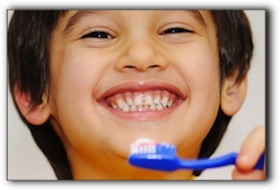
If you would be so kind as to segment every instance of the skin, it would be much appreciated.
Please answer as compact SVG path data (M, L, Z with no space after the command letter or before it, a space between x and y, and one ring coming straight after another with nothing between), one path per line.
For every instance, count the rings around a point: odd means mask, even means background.
M237 166L233 171L232 175L233 179L238 180L252 180L250 179L261 180L266 179L265 173L267 173L265 171L255 170L253 170L254 166L258 159L265 149L265 146L263 142L265 142L265 129L263 125L257 127L249 134L247 138L243 144L239 153L239 156L237 160Z
M51 39L50 48L50 63L51 79L49 87L43 97L43 103L31 111L27 111L28 97L15 88L15 97L21 111L29 122L36 124L44 123L49 118L65 145L66 151L70 161L74 179L190 179L193 171L179 171L168 173L158 172L135 168L130 166L127 161L130 144L139 138L145 137L174 144L177 148L179 156L186 158L197 158L203 139L208 133L216 117L220 105L226 114L232 115L238 111L246 95L246 78L238 84L234 83L236 75L230 76L222 82L223 86L220 86L220 74L216 31L210 13L206 11L199 11L199 15L190 11L103 11L84 14L73 22L73 18L77 17L76 11L70 11L60 19ZM101 104L99 100L106 91L118 85L125 85L129 83L144 86L148 84L170 84L178 88L184 97L182 103L165 115L160 111L153 113L155 117L149 117L149 113L136 113L136 117L132 117L128 112L127 117L120 117ZM247 163L241 160L238 173L233 176L239 176L241 169L245 167L244 171L252 170ZM97 31L101 32L101 38L96 36L88 36L88 34ZM246 144L253 145L257 138L250 138ZM251 157L256 160L257 156L252 153ZM185 30L178 32L177 27ZM242 154L246 159L246 151ZM262 135L258 133L252 136Z

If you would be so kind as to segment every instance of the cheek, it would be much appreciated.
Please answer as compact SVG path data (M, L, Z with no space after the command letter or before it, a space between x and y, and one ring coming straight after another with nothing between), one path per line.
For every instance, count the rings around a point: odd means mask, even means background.
M52 68L51 72L53 88L55 93L58 93L66 96L70 96L74 95L75 99L83 98L79 96L86 95L86 94L91 95L92 91L95 87L98 82L102 77L104 73L104 70L106 66L106 59L102 59L102 56L95 55L89 50L82 49L80 50L72 50L76 48L64 49L65 54L61 51L58 55L59 59L53 60L52 64Z
M210 48L198 46L194 46L187 51L178 53L177 59L178 58L182 55L181 58L177 60L178 69L182 78L187 86L188 91L188 95L186 111L195 123L193 126L193 130L195 130L204 137L207 134L215 120L219 109L220 101L220 88L219 84L220 76L218 57Z
M94 85L94 78L96 75L93 68L91 66L89 61L87 61L86 56L82 58L78 56L65 55L63 59L62 59L53 67L52 72L52 88L55 98L62 96L62 100L72 99L70 98L77 97L73 100L80 98L81 94L86 94L85 91L89 91Z
M96 130L94 127L98 120L95 113L95 106L96 102L93 98L93 93L97 84L101 77L103 69L101 60L94 59L92 55L76 52L64 54L62 59L53 61L51 80L51 94L50 98L52 107L53 117L55 121L57 130L72 142L83 142L87 139L77 139L80 137L86 136L91 133L92 130Z
M179 70L181 75L184 79L186 84L187 84L191 94L194 93L198 93L204 96L209 99L213 96L216 97L219 95L220 82L220 74L219 61L218 56L216 52L210 48L212 46L202 46L198 45L188 49L189 51L182 52L178 54L179 59L177 61L180 66Z
M191 80L190 84L190 88L193 89L193 93L194 97L200 98L199 101L201 101L199 105L204 105L203 107L208 110L213 112L213 110L217 110L220 103L220 76L218 60L209 52L208 54L207 54L199 60L194 60L195 64L197 64L193 69L190 75Z

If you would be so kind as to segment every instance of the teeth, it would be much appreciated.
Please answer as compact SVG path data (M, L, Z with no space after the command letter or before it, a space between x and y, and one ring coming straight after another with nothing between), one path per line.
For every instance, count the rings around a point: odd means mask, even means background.
M132 105L133 103L133 101L130 97L126 96L126 102L128 105Z
M130 109L129 105L125 104L123 108L121 109L125 112L128 112Z
M144 105L152 105L153 104L153 100L151 96L147 95L149 96L145 96L144 99Z
M139 93L141 92L131 93L132 92L121 93L109 98L108 98L107 102L112 108L116 110L120 110L124 112L149 111L160 111L173 105L177 98L176 95L170 93L166 91L153 91L155 92L150 91L152 92Z
M166 107L168 102L168 99L169 98L165 97L159 102L164 106L162 107Z
M156 104L156 108L158 111L163 110L163 106L160 104Z
M156 105L155 104L151 104L153 105L150 105L150 109L153 111L157 110L156 109Z
M117 103L118 108L122 109L127 105L125 101L123 99L119 99L118 98Z
M154 104L159 104L160 102L160 98L161 97L157 96L156 97L154 100Z
M142 96L139 95L134 98L134 103L136 106L139 105L143 105Z
M132 104L130 108L132 112L133 110L133 112L136 111L137 111L137 109L136 105Z
M114 110L118 109L118 105L117 105L113 103L112 105L113 109L116 109Z

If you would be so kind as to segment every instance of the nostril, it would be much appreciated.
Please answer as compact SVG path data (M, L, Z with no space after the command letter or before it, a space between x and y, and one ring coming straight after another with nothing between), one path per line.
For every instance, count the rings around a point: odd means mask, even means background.
M163 70L167 68L169 64L168 63L167 59L161 54L155 54L154 56L146 57L142 57L138 55L137 56L133 54L125 54L123 55L122 55L115 65L114 65L117 70L123 72L128 71L126 72L131 72L135 71L140 72L149 71L147 70L156 71Z
M128 65L124 66L124 69L132 70L145 71L149 69L157 68L161 66L154 64L155 65L151 65L147 67L146 68L144 64L142 65L143 64L137 66L137 67L132 65Z
M132 69L136 69L136 67L131 65L128 65L123 68Z
M160 66L158 65L152 65L147 68L155 68Z

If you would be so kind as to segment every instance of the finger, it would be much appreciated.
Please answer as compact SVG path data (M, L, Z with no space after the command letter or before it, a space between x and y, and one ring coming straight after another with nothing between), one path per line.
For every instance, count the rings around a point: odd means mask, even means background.
M241 171L236 168L233 170L232 177L235 180L265 180L265 176L263 171L259 170L252 170L244 172L245 171Z
M265 130L263 126L261 126L256 128L249 134L249 135L244 142L237 158L236 165L237 166L239 170L248 171L253 169L261 155L264 152L265 148Z

